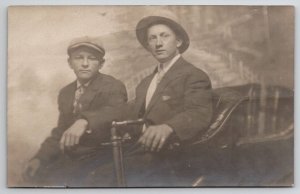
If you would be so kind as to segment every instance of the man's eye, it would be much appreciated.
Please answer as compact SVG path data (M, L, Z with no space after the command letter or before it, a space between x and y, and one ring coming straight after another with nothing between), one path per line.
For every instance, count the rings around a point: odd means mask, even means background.
M72 58L75 59L81 59L84 58L80 55L73 55Z
M95 57L88 57L88 59L93 60L97 60L97 58Z
M165 38L171 36L168 34L164 34L161 36Z
M149 37L148 40L151 41L157 39L154 37Z

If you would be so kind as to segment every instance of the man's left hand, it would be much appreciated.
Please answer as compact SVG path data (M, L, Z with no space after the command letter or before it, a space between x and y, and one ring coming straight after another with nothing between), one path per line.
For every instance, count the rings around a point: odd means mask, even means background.
M138 143L144 146L145 151L160 151L166 141L173 132L173 129L167 125L165 124L161 124L163 125L156 125L148 127L138 141Z
M85 119L80 119L76 121L75 122L75 123L64 132L60 141L60 148L63 152L65 148L70 148L79 143L79 140L80 138L84 133L87 127L88 123Z

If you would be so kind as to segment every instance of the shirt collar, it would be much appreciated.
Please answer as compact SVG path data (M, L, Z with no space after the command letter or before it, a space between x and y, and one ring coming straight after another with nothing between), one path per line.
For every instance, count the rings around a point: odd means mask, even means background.
M79 88L83 85L83 87L86 87L84 88L88 87L91 81L91 80L84 84L82 84L79 82L79 80L76 81L77 85L77 90Z
M158 66L161 65L163 73L166 73L175 63L181 56L181 54L178 54L170 60L162 64L158 64Z

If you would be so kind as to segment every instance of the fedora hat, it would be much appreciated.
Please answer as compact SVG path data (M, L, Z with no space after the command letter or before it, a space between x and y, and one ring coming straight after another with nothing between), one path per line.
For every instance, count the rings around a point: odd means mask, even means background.
M82 37L81 37L73 39L70 43L67 50L69 56L74 50L75 50L79 48L80 47L87 47L92 49L98 52L101 57L103 57L105 54L105 50L101 41L99 38L92 37L86 36Z
M188 34L182 26L178 21L177 17L172 13L168 11L161 11L156 14L153 14L149 16L147 16L141 19L138 23L136 27L136 35L138 40L141 44L141 45L147 49L147 29L151 26L155 24L164 24L171 28L175 33L182 41L181 45L178 49L180 53L182 53L188 48L190 43Z

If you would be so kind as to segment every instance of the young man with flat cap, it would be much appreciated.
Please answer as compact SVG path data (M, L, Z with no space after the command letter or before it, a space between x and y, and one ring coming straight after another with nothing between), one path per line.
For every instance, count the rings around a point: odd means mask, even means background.
M97 166L105 160L111 160L111 151L101 147L101 143L106 142L110 140L110 128L112 120L116 119L118 108L127 101L127 95L125 87L122 83L111 76L103 74L99 72L104 63L105 50L100 40L96 38L86 37L73 39L68 48L68 53L69 57L68 62L70 67L74 72L77 79L60 90L58 98L59 117L57 127L53 129L51 135L42 144L38 152L28 163L24 176L26 179L31 181L32 186L67 186L76 187L85 186L84 180L89 171Z
M135 119L144 118L145 124L134 130L128 128L128 131L136 142L130 149L125 148L124 161L127 186L132 187L155 187L178 186L192 186L181 182L177 179L172 167L172 163L180 159L180 155L169 152L168 148L172 147L172 142L176 141L180 143L188 141L207 129L210 123L212 115L212 100L211 83L209 77L201 70L195 67L184 59L181 55L189 46L189 37L186 31L177 21L176 17L169 12L163 13L168 16L154 15L144 18L137 23L136 31L137 39L147 51L149 51L158 62L153 73L141 81L136 90L136 98L133 103L125 112L126 115L131 115L130 119ZM95 185L100 184L106 180L108 176L101 176L101 173L105 173L101 167L97 170L98 176L94 176Z

